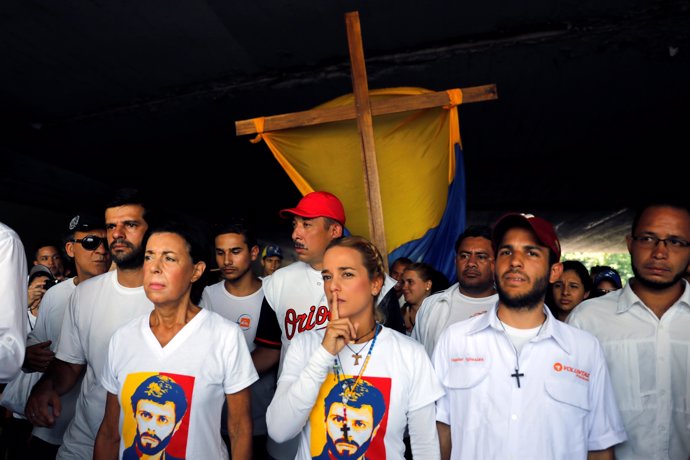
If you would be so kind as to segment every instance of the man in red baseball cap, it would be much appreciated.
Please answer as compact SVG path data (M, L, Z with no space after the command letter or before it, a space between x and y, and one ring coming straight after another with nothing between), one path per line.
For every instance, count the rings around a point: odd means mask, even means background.
M275 271L272 275L263 278L264 299L255 340L257 347L252 355L259 374L279 361L282 369L282 360L292 339L300 333L325 327L328 321L329 309L326 299L321 272L324 252L331 241L344 235L345 213L343 205L335 195L324 191L315 191L304 196L294 208L283 209L279 213L282 218L291 218L293 223L293 231L291 236L298 261ZM293 459L296 454L299 437L281 445L268 444L269 453L276 459Z
M557 320L543 302L550 281L557 280L563 270L560 261L561 249L553 226L545 220L528 214L510 213L500 218L493 227L492 239L496 254L494 273L499 300L487 313L448 326L439 339L433 357L435 370L447 393L437 401L437 422L442 458L506 458L519 451L521 458L613 458L612 446L627 439L613 392L602 347L593 336ZM476 414L486 414L486 406L493 409L477 425ZM510 435L506 436L506 425L500 421L510 423Z

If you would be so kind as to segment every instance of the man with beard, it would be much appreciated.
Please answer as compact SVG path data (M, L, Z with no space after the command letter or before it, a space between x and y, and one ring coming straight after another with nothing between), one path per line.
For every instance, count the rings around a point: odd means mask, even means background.
M442 458L465 459L487 458L582 459L613 459L612 446L626 439L611 386L602 349L592 335L555 320L543 302L549 283L561 276L560 245L552 225L543 219L529 215L511 213L500 218L494 226L492 240L496 257L494 273L499 300L486 314L451 325L442 333L434 353L434 367L447 393L437 403L437 420Z
M177 458L167 453L166 449L175 434L180 427L184 416L187 410L188 404L183 388L174 380L167 376L155 375L143 381L137 388L131 397L131 403L136 426L136 433L132 445L124 450L122 460L138 460L143 457L164 460L177 460Z
M336 383L330 391L324 402L325 410L326 445L320 455L313 458L320 460L367 459L365 455L378 430L386 410L386 405L382 393L375 387L365 380L360 381L356 392L346 405L342 403L344 386L351 387L354 383L354 379L347 379L341 383Z
M261 312L261 306L264 299L261 281L252 271L252 262L258 258L259 247L254 233L245 220L238 218L216 227L214 241L216 260L223 280L205 288L199 306L217 313L240 326L250 352L256 349L254 342ZM276 381L275 366L259 374L261 378L251 386L253 429L253 458L257 460L267 458L266 445L267 440L266 411L275 391ZM221 431L224 439L228 442L227 425L227 412L224 408L222 415Z
M492 308L498 300L494 283L494 252L491 241L491 229L487 226L476 225L468 227L458 238L455 244L455 258L458 283L443 291L425 298L417 314L415 326L411 337L423 344L427 352L431 357L441 332L451 324L485 312Z
M144 199L136 190L124 189L118 192L106 207L105 220L107 239L112 260L116 265L116 270L94 277L79 284L73 292L68 309L64 316L56 356L39 382L35 385L27 404L25 415L35 426L52 426L62 411L60 397L76 385L81 374L85 372L76 406L75 416L66 431L57 458L79 460L92 457L96 434L104 413L106 393L100 382L110 338L115 330L137 317L150 312L153 306L145 295L143 288L143 260L146 234L148 227Z
M631 234L626 237L634 276L625 287L578 305L568 318L568 323L593 333L602 343L611 372L611 378L629 440L615 448L616 459L687 459L690 455L690 434L687 429L690 418L690 360L690 289L683 277L690 261L690 211L687 204L661 201L645 205L637 213L633 220Z

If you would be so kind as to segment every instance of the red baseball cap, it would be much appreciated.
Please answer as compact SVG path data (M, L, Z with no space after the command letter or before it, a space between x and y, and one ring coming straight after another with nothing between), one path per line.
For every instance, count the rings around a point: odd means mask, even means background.
M517 213L507 213L498 219L493 227L492 238L494 249L496 251L505 233L510 229L516 227L528 227L533 231L541 243L551 249L559 261L561 256L561 247L555 230L552 224L542 218L537 217L531 214Z
M328 192L319 191L309 193L303 197L295 208L282 209L278 214L284 218L288 218L292 215L308 218L327 217L335 220L344 226L345 224L345 213L344 208L340 200L334 195Z

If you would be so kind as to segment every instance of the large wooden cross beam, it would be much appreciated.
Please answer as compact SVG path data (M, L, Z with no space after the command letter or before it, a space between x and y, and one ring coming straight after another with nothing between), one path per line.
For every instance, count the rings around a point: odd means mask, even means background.
M449 92L445 91L371 101L369 95L360 24L358 12L350 12L345 15L351 66L352 83L355 100L355 106L319 109L238 121L235 123L237 136L267 132L345 120L356 119L361 142L365 192L369 217L370 238L387 261L387 252L373 131L372 116L444 106L451 104ZM461 89L463 103L477 102L497 99L496 85L492 84Z

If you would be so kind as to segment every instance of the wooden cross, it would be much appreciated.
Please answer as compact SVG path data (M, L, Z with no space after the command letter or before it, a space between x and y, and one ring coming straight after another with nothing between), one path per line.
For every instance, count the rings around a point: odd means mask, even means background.
M362 357L362 355L358 353L355 352L352 356L355 360L354 366L358 365L359 361Z
M364 183L369 219L370 238L380 251L387 264L387 252L373 131L372 116L444 106L451 103L448 93L444 91L412 96L403 96L382 101L370 101L359 18L357 11L345 14L352 74L352 81L355 99L355 106L312 110L279 115L263 118L263 132L315 125L325 123L352 119L356 119L362 147L362 161L364 172ZM464 103L478 102L497 99L497 91L494 83L475 87L461 88ZM236 135L258 134L254 119L236 121Z

